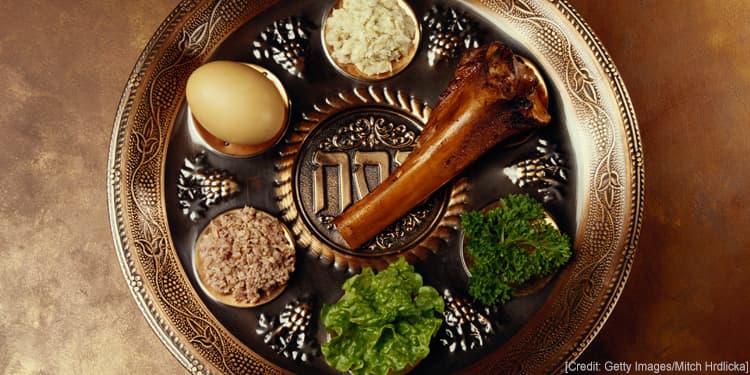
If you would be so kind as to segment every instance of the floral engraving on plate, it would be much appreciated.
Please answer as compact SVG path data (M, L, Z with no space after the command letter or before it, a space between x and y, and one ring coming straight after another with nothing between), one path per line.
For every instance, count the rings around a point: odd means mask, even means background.
M387 227L372 240L363 245L364 251L375 253L384 251L392 248L400 244L403 239L408 235L413 232L420 229L423 224L429 219L430 214L436 205L440 204L440 200L432 197L425 203L419 206L401 218L396 222Z
M383 117L368 116L359 118L347 126L340 128L335 135L327 138L321 144L319 148L324 151L329 152L335 150L347 150L356 149L362 147L372 148L378 146L384 146L395 149L405 149L414 145L417 136L414 131L409 130L405 124L395 124L387 120Z
M445 289L443 295L446 306L444 314L444 324L439 337L440 343L452 353L458 350L465 352L470 351L483 346L486 342L487 338L495 334L492 322L490 318L493 314L489 307L485 307L480 310L469 301L463 298L454 296L449 289Z
M190 220L195 221L202 218L207 208L238 193L240 189L239 185L227 171L211 168L207 162L205 153L201 152L191 160L186 158L178 176L177 185L177 193L178 203L183 213L189 216Z
M262 312L259 317L256 332L271 349L287 358L307 362L313 357L319 355L319 346L311 331L312 305L308 302L298 300L286 304L281 314L275 318L270 318Z
M560 200L562 197L560 189L567 181L567 174L564 159L560 153L556 151L556 146L552 144L547 140L539 138L535 155L527 159L523 160L503 169L503 172L513 183L522 188L533 188L535 194L539 195L545 203L555 200Z
M260 34L258 39L252 43L253 48L252 53L256 59L271 59L290 74L299 78L303 78L306 60L309 54L309 37L312 27L309 22L299 17L295 16L275 21L270 25Z
M430 212L436 207L433 207L441 202L431 198L429 201L403 216L397 221L387 227L373 239L364 244L361 250L366 253L376 253L388 250L396 246L410 233L419 229L424 222L429 219ZM334 230L333 221L336 217L329 215L318 215L317 218L328 230Z
M444 59L452 58L457 56L467 49L479 47L480 42L477 30L478 28L477 24L466 15L451 7L445 8L438 6L433 6L424 17L425 29L429 30L428 35L428 48L427 55L429 66L434 66Z

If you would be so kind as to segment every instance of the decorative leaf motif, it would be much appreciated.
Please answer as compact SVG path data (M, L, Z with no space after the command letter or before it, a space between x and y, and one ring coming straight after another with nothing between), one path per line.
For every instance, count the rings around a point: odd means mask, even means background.
M150 258L159 259L165 254L168 244L168 243L165 237L159 234L154 234L155 229L150 225L144 223L144 229L142 233L142 238L133 241L133 242L137 249Z
M582 281L582 292L585 297L589 299L592 299L594 295L594 283L592 279L591 278L587 278Z
M598 96L594 85L594 81L588 69L584 68L577 68L573 77L574 79L574 84L573 89L577 92L584 95L590 102L594 102L598 101Z
M208 348L215 346L216 342L216 338L215 337L210 329L207 329L205 335L202 335L194 337L191 341L191 342L200 344L201 345Z
M537 14L533 9L526 1L522 0L510 0L510 8L514 11L528 17L535 17Z
M146 141L142 134L138 132L133 132L133 136L135 139L133 143L134 143L136 151L140 154L143 154L146 147L145 145Z
M611 186L617 189L622 189L623 187L624 186L620 183L619 174L615 171L610 171L609 174L609 178Z
M133 242L135 247L142 253L147 256L151 257L155 257L159 256L159 249L153 247L149 241L145 240L137 240Z
M141 153L143 162L150 160L159 150L161 144L160 133L157 122L155 120L159 115L158 110L156 116L149 117L144 124L143 129L139 132L134 130L133 134L136 138L135 147Z
M599 180L596 189L602 196L605 202L610 206L614 203L614 197L616 192L622 189L622 185L619 181L619 175L613 171L603 173L599 176Z
M153 155L157 152L160 145L160 143L159 139L154 138L150 138L145 140L143 151L144 156L148 156Z
M153 239L152 240L150 244L151 249L154 256L159 256L166 253L167 247L167 242L166 238L162 236L158 236Z
M193 54L200 50L208 35L209 26L208 23L203 23L194 30L187 36L185 44L185 51L189 54Z
M214 328L210 325L200 320L200 322L204 324L199 324L199 321L195 319L187 319L188 324L196 335L189 340L193 343L199 344L207 348L215 347L217 343L217 335Z

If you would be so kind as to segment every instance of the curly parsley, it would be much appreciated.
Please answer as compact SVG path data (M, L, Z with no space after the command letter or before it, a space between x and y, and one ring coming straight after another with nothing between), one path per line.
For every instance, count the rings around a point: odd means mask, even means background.
M471 277L469 281L469 294L487 306L499 303L504 303L511 299L514 288L532 279L548 275L555 269L567 263L572 255L569 237L544 221L544 210L541 204L527 195L511 195L500 200L501 206L486 213L474 211L465 213L460 221L468 239L467 249L474 261L471 270Z

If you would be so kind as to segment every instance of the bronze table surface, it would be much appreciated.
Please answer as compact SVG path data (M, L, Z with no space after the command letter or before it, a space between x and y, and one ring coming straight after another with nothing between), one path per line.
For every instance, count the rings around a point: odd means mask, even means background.
M107 157L115 110L127 78L141 50L177 1L172 0L0 1L0 193L0 238L3 244L0 273L0 374L68 374L183 373L182 368L145 322L128 290L114 252L107 210L106 183ZM646 206L640 243L632 273L613 315L579 362L749 361L750 274L745 268L750 262L750 167L744 162L750 151L750 106L745 96L750 90L750 26L750 3L743 1L628 1L570 0L609 50L629 89L641 129L646 169Z

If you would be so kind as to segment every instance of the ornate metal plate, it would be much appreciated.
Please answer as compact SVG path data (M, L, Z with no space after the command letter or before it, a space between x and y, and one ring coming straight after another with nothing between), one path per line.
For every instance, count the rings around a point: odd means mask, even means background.
M364 83L343 75L331 64L321 46L321 21L332 3L235 0L182 1L168 17L145 48L129 80L116 115L109 159L109 204L116 252L131 291L149 323L175 357L192 373L332 373L318 351L326 337L318 316L320 305L337 301L343 281L363 266L382 267L398 256L407 256L428 283L443 292L447 308L444 323L427 358L412 372L521 373L556 372L585 349L610 315L629 275L639 234L643 207L643 158L635 116L621 78L601 44L566 1L520 0L408 1L421 22L422 39L414 61L401 73L382 82ZM537 64L547 79L554 122L547 129L496 147L455 180L358 251L345 250L329 226L330 218L374 187L406 157L463 50L491 40L501 40ZM574 260L541 289L493 310L474 305L465 293L467 277L461 264L457 215L466 210L481 208L503 196L524 191L539 198L560 227L574 239ZM285 292L271 303L252 309L229 308L209 298L198 288L190 257L198 235L212 217L242 205L251 205L283 219L294 233L298 253L296 269ZM191 71L213 59L227 59L260 64L279 76L291 100L290 127L280 144L254 158L231 158L212 153L194 132L184 101L184 88Z

